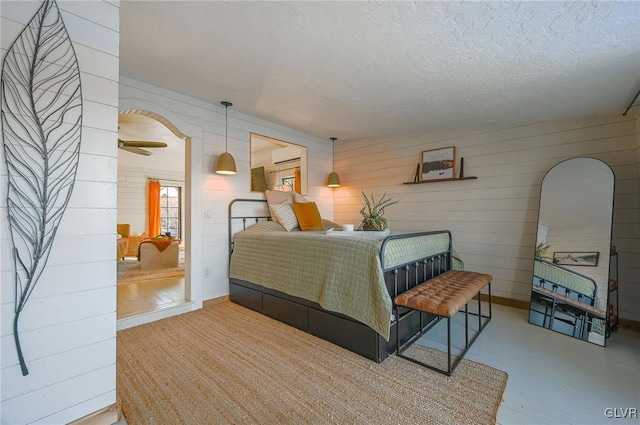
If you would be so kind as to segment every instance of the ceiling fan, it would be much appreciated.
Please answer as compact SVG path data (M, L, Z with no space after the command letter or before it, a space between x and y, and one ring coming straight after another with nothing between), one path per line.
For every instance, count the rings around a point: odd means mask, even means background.
M147 156L151 155L151 152L141 148L164 148L168 146L167 143L162 142L146 141L125 141L118 138L118 146L119 148L133 153Z

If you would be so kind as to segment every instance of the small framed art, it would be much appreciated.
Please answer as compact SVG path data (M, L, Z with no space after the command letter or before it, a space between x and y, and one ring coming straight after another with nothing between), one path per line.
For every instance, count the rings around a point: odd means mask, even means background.
M553 263L560 265L587 266L597 266L599 258L599 252L554 252L553 257Z
M455 147L451 147L441 148L422 152L421 181L455 178Z

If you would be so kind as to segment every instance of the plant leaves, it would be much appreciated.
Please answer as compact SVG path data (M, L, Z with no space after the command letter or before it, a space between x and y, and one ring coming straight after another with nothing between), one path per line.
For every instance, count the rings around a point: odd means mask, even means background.
M10 47L3 60L1 81L2 85L1 119L3 144L8 174L7 206L14 267L15 300L14 334L23 374L28 374L20 348L17 327L18 318L45 268L59 225L71 196L78 166L82 125L82 97L79 67L72 44L55 1L46 0Z

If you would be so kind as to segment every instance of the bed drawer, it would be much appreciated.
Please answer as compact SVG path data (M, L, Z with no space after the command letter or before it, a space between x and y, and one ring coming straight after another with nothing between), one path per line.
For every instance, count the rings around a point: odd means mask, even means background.
M263 296L263 314L294 327L307 332L309 331L309 322L308 307L294 302L270 295L265 293Z
M263 294L260 292L242 285L230 281L230 300L235 303L260 313L263 313Z
M310 308L309 311L309 332L314 335L332 342L335 344L347 349L372 360L378 361L377 338L378 334L374 330L363 324L349 319L347 320L325 312Z

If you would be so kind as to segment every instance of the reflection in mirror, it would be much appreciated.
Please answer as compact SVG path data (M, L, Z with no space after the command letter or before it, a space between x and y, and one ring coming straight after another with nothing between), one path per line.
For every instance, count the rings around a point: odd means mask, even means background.
M252 133L250 141L251 191L263 192L269 190L295 191L303 195L307 195L307 148L302 146Z
M541 189L529 322L558 332L601 345L605 345L607 330L607 311L609 287L609 266L615 177L610 167L602 161L591 158L573 158L557 164L544 177Z

